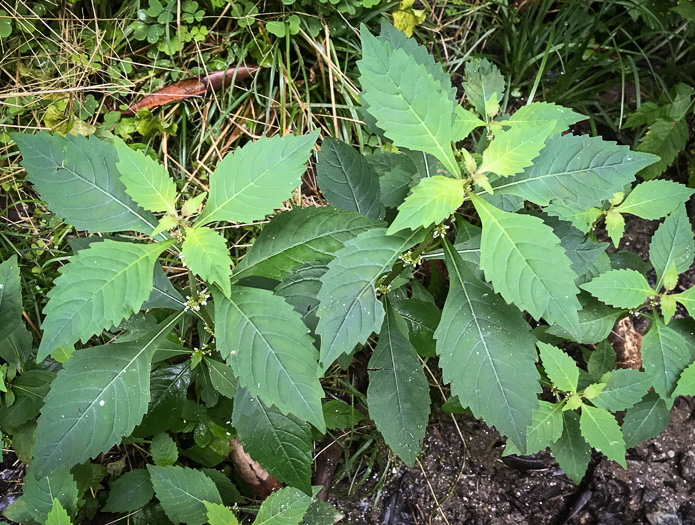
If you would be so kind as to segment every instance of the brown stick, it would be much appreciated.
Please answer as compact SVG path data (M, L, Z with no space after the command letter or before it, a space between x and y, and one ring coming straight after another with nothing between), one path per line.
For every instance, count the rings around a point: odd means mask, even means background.
M282 488L282 484L255 461L244 451L242 446L239 442L238 438L233 438L231 441L233 448L230 456L238 473L259 497L265 499L273 492Z
M211 91L218 89L226 83L230 85L234 79L243 80L248 78L258 70L257 66L251 65L244 67L232 68L182 80L167 86L145 97L122 113L124 115L133 115L140 109L145 107L152 109L166 104L173 101L185 100L194 96L199 96Z

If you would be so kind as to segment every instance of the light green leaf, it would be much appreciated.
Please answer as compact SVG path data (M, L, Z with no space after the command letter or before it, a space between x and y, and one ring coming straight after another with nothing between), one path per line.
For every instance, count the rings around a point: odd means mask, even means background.
M238 521L233 511L221 504L204 501L204 504L207 512L206 513L209 525L238 525Z
M672 264L675 264L675 270L679 274L689 269L693 262L695 247L693 231L685 206L681 205L669 215L659 227L652 238L650 246L649 257L656 271L657 277L656 289L659 290L664 281L665 274Z
M476 109L481 116L487 121L488 118L485 111L486 103L496 92L498 101L504 99L505 85L505 81L497 67L491 63L486 59L473 58L468 61L465 66L465 74L462 84L467 98Z
M674 398L680 395L686 395L695 396L695 363L692 363L682 372L678 381L677 386L673 393Z
M483 153L482 163L479 168L480 173L492 173L505 177L521 173L528 167L532 165L534 160L544 146L545 141L551 134L555 126L555 120L537 125L516 126L504 131L499 131Z
M545 208L544 212L549 215L571 223L574 227L586 234L590 232L594 223L602 214L601 210L591 207L584 210L578 211L572 208L559 203L560 202L554 202Z
M299 316L287 302L266 290L242 287L234 287L228 299L214 291L216 336L218 350L232 367L240 385L248 389L253 396L261 398L267 405L274 405L284 414L291 413L301 420L310 422L320 430L326 431L320 401L324 394L318 379L318 354L308 333Z
M133 150L120 139L116 137L113 142L118 155L118 160L116 167L120 173L120 179L126 188L126 192L144 209L154 212L166 212L173 216L176 215L175 203L177 190L175 184L164 167L149 156L140 151Z
M430 410L429 386L416 350L397 326L396 314L391 306L387 302L385 317L378 343L369 361L369 386L367 392L367 401L370 415L389 446L407 465L414 466L416 457L420 449L420 442L424 438Z
M46 520L45 525L71 525L71 522L67 512L62 506L60 502L57 498L53 498L53 505L52 509L49 513Z
M232 263L224 237L212 229L205 227L186 229L186 236L182 246L183 260L192 271L206 281L218 284L225 295L229 295L231 289L230 280Z
M328 262L332 259L336 251L343 247L344 243L365 231L383 224L365 217L359 213L325 207L296 208L276 215L263 230L233 273L233 279L236 281L243 277L255 275L281 280L289 274L293 268L310 261Z
M612 209L607 211L605 220L606 230L615 248L617 248L619 243L623 236L625 228L625 220L622 214L614 209Z
M661 306L662 316L663 314L665 324L669 324L676 312L677 306L676 300L673 295L667 295L662 297L660 302ZM668 282L665 281L665 285L668 286ZM674 284L675 287L675 281Z
M60 269L60 275L55 281L55 286L48 294L49 300L43 311L46 316L42 324L43 334L37 357L38 363L62 345L71 345L80 339L85 342L92 336L113 325L117 325L131 314L140 310L142 304L149 298L153 285L154 265L160 253L172 245L174 241L149 244L139 244L106 240L92 245L72 256L69 263Z
M438 224L451 215L463 203L464 197L463 181L442 176L436 176L423 179L412 189L412 192L398 208L399 212L394 221L388 229L387 234L392 234L406 228L414 230L421 226L426 227L432 224Z
M535 102L530 104L523 106L513 113L509 119L500 123L504 126L521 127L543 124L550 122L556 123L550 134L555 135L567 130L571 125L588 118L575 112L570 109L552 103L540 102Z
M547 206L552 200L554 205L563 205L575 212L581 212L590 207L600 207L603 201L607 200L634 180L636 172L657 160L656 156L631 151L628 147L586 135L566 135L549 139L546 146L530 167L526 168L523 173L508 179L501 179L493 183L495 193L516 195L541 206Z
M451 384L452 394L457 395L462 405L470 407L476 417L483 417L488 424L496 426L501 433L508 435L520 450L525 450L527 426L531 423L533 410L538 407L537 395L540 391L539 376L535 366L537 356L530 328L516 308L507 304L483 282L474 276L447 240L443 241L450 282L450 287L442 315L442 319L435 333L444 381Z
M652 325L642 340L641 353L645 372L652 380L654 389L662 398L668 399L676 386L678 378L682 372L691 362L690 348L689 344L679 333L663 324L658 316L655 316Z
M151 500L154 495L154 490L150 478L149 472L143 468L130 471L121 476L111 484L108 499L103 509L105 512L120 513L125 513L135 511Z
M677 294L673 294L672 297L685 307L688 312L690 316L695 318L695 287L691 287L683 292Z
M147 465L156 495L168 517L175 523L185 523L191 525L201 525L207 523L207 510L204 504L205 501L218 504L222 503L218 490L212 480L199 470L177 466L161 466Z
M667 110L668 109L653 102L644 102L629 115L622 127L624 129L628 129L644 125L651 125L658 119L667 114Z
M557 323L574 337L578 337L579 324L577 312L580 306L576 296L579 291L574 284L575 274L571 268L571 262L560 245L559 240L540 218L501 211L474 194L470 196L482 221L481 266L487 279L492 282L494 289L509 302L514 302L519 308L527 310L535 319L543 317L550 323Z
M396 208L404 201L411 188L419 179L417 168L413 162L406 154L385 152L379 152L367 157L367 161L371 164L379 176L380 194L382 202L386 207L392 208Z
M12 255L9 259L0 264L0 341L6 338L18 327L22 325L21 317L23 309L20 282L19 266L16 255Z
M318 135L318 129L308 135L262 138L257 141L248 143L225 157L210 177L210 187L209 198L203 211L196 221L197 227L215 221L251 222L262 219L289 198L293 189L299 186L301 177L305 170L305 164Z
M159 433L153 437L150 447L150 453L154 462L157 466L167 466L174 465L178 459L178 448L172 437L165 433Z
M58 500L63 508L72 513L76 511L78 492L76 484L69 470L65 468L57 470L48 475L38 473L34 464L30 464L23 479L23 498L26 503L26 508L35 520L41 523L45 522L54 505L54 499Z
M398 148L407 148L432 154L439 159L452 174L459 177L460 173L450 142L455 139L453 121L456 105L442 88L440 83L429 74L426 67L420 64L402 49L395 49L390 43L378 41L363 24L360 30L362 43L363 59L358 62L361 83L363 90L362 97L368 105L368 112L375 117L378 125Z
M610 376L599 396L592 399L592 403L596 406L614 412L625 410L631 407L640 401L652 385L652 379L645 373L631 369L617 369L610 372Z
M181 214L185 217L193 215L198 213L201 205L204 200L208 194L207 192L203 192L195 196L190 198L182 205L181 210Z
M611 270L600 275L592 280L591 282L580 285L581 288L589 292L601 301L617 308L633 309L639 307L645 302L647 297L657 294L651 288L645 277L640 273L634 270L628 269L623 269L619 270Z
M639 174L644 180L650 180L659 176L676 158L679 152L686 147L689 134L687 120L683 119L675 122L670 119L659 119L650 126L647 133L637 147L638 151L650 153L658 155L661 159L656 163L642 170Z
M321 279L323 284L317 296L320 302L317 313L319 318L316 333L321 336L320 365L320 372L325 372L332 363L343 354L351 352L356 344L363 344L372 333L380 330L384 314L383 308L376 296L375 285L379 277L390 270L400 254L422 240L423 232L408 233L402 232L392 235L386 235L386 229L375 228L364 232L347 242L328 265L328 269Z
M596 408L585 404L581 410L580 429L582 435L591 446L598 449L609 458L619 463L622 467L626 469L625 453L626 453L624 440L621 432L620 427L615 419L608 411L601 408Z
M456 108L456 115L454 123L453 136L452 141L457 142L466 139L473 129L478 127L485 126L485 122L477 117L471 112L458 105Z
M559 440L549 446L559 465L565 473L575 484L579 484L584 476L589 462L591 458L591 448L581 435L580 430L580 415L570 410L562 413L564 425L562 435Z
M318 185L327 201L334 207L358 212L373 219L381 219L384 214L384 207L381 202L379 180L378 175L364 156L347 144L331 137L327 137L323 142L318 157L316 180Z
M544 401L539 401L540 407L534 410L532 416L532 422L529 426L527 432L527 443L526 454L532 454L537 453L556 441L561 437L563 430L562 407L562 403L551 403Z
M231 367L214 359L206 357L204 360L208 368L210 379L213 386L219 393L228 398L232 399L235 395L238 383Z
M665 401L655 392L648 392L640 402L627 410L623 421L622 430L625 440L626 448L631 448L643 441L658 436L668 425L670 418L670 412L666 405Z
M279 480L301 490L305 493L311 495L311 470L313 461L312 450L312 434L310 425L292 415L283 415L277 408L264 405L259 399L252 397L247 389L239 387L235 398L232 419L232 423L238 433L239 439L246 453Z
M593 383L586 387L582 393L582 397L588 400L592 400L599 396L603 390L606 386L606 383Z
M653 180L638 184L619 206L614 209L620 212L633 214L645 219L655 220L665 216L677 209L680 205L688 200L695 190L678 183L666 180Z
M157 219L150 213L138 207L126 192L116 167L118 158L114 146L93 136L88 139L80 135L63 137L42 132L34 134L11 134L23 154L22 166L28 171L28 179L52 211L80 230L85 230L95 233L135 230L149 235L157 226Z
M569 392L576 392L579 378L579 370L574 360L562 350L552 345L544 343L540 341L536 343L540 351L540 356L546 373L548 377L552 382L554 386L561 390Z
M312 498L293 487L286 487L272 494L263 502L253 525L299 525L312 502Z
M135 342L115 343L76 351L64 365L51 385L51 390L46 397L36 432L37 442L34 451L34 466L38 475L43 476L62 467L71 467L108 450L120 441L122 436L128 436L140 422L147 408L150 397L150 370L152 355L160 339L167 335L181 315L180 313L153 332Z

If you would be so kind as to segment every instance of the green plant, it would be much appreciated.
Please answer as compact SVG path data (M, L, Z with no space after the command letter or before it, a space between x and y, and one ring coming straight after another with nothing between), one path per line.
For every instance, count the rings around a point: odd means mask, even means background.
M510 115L499 115L506 82L488 61L471 61L464 86L471 109L457 105L449 78L422 48L385 23L378 38L362 27L363 59L358 63L364 108L375 133L392 144L391 150L366 157L339 140L324 138L317 162L317 182L331 207L290 209L273 217L235 268L225 234L228 225L262 220L293 194L319 133L258 140L230 153L210 176L209 192L184 199L164 167L116 138L112 144L93 138L14 134L30 181L52 211L79 230L108 235L78 240L47 297L40 344L35 352L18 315L19 280L14 259L2 264L14 290L6 307L16 327L6 338L17 352L0 354L18 373L4 381L17 400L0 408L0 422L29 464L24 496L8 509L8 515L41 522L59 508L47 494L49 485L68 514L87 511L88 490L104 478L101 466L88 461L122 441L149 445L146 468L134 469L112 483L106 507L115 512L165 513L173 520L203 524L237 497L219 471L178 466L179 454L203 466L214 467L228 454L231 434L274 476L292 486L265 501L257 518L282 508L297 524L313 505L311 497L312 434L325 435L336 400L321 404L326 392L319 379L338 363L347 367L357 349L371 348L367 411L389 446L406 464L414 464L429 416L429 389L421 360L437 358L442 377L461 404L508 436L509 449L523 453L549 446L571 479L581 480L591 445L623 465L625 447L659 433L675 395L695 393L689 329L672 319L678 302L695 314L695 288L673 295L678 276L692 265L695 246L683 204L695 191L671 181L653 180L631 187L637 173L659 159L598 138L561 133L585 117L548 102L528 104ZM647 219L666 217L653 238L650 257L658 278L655 288L620 256L611 259L593 233L604 221L616 243L625 212ZM617 319L638 311L652 322L642 349L644 371L615 370L606 338ZM412 274L421 259L445 258L450 284L443 309ZM185 264L186 300L161 269L178 267ZM456 146L473 133L479 133L477 154ZM584 372L563 348L587 355ZM127 497L136 482L148 487L140 500ZM33 388L48 393L42 402L21 393ZM629 409L621 430L611 412ZM194 445L186 448L180 435L189 435ZM455 237L447 233L454 215ZM137 231L135 238L112 234Z

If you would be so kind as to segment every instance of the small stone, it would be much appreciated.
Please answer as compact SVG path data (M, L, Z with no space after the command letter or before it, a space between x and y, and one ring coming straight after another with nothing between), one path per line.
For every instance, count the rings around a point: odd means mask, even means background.
M670 458L674 458L676 454L674 450L670 450L667 452L667 456Z
M687 481L695 484L695 451L690 450L683 454L679 464L680 472L681 477Z

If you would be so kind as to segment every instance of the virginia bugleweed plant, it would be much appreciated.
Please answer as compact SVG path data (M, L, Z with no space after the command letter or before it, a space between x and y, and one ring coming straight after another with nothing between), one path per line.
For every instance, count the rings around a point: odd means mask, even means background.
M92 237L76 240L43 310L42 339L36 351L23 323L17 259L12 258L0 265L0 306L4 391L0 417L21 459L29 463L23 495L6 513L21 523L68 523L89 484L83 481L100 475L100 467L88 461L121 442L149 445L152 464L130 471L112 483L103 510L119 513L162 509L173 523L237 523L229 507L239 495L220 471L178 466L179 449L170 434L193 432L196 443L182 454L212 468L229 452L229 437L236 434L248 453L287 487L268 498L258 511L257 523L334 523L336 512L312 496L312 439L330 430L321 379L337 364L347 368L355 351L369 348L367 412L391 449L408 465L414 465L427 425L431 402L423 362L438 366L457 401L508 437L506 453L529 454L549 446L565 473L578 484L587 468L592 446L625 468L625 449L664 430L675 395L695 395L692 336L673 318L678 303L695 316L695 288L673 294L679 275L692 265L695 247L684 203L695 191L670 180L650 180L633 185L660 158L594 137L563 132L586 117L551 103L531 102L511 114L499 114L506 84L497 69L485 60L470 60L463 83L470 110L458 105L449 77L425 50L385 23L378 38L362 27L363 59L358 61L365 123L392 148L366 157L338 139L324 138L317 157L317 182L330 206L292 209L275 214L234 269L223 230L231 223L258 222L283 205L298 185L319 134L264 138L229 153L210 176L210 191L181 202L174 181L160 163L122 142L45 134L14 135L31 182L52 211ZM625 213L662 222L651 241L649 266L607 251L593 232L604 225L615 246L623 235ZM651 322L642 344L643 370L618 369L607 336L618 319L638 312ZM412 273L421 260L445 259L450 289L442 311ZM173 286L163 270L181 259L189 271L186 291ZM105 331L117 337L106 344L89 347L88 342ZM473 134L478 138L475 153L456 146ZM652 266L657 276L653 288L643 273ZM621 427L612 413L625 411ZM572 356L583 355L586 371Z

